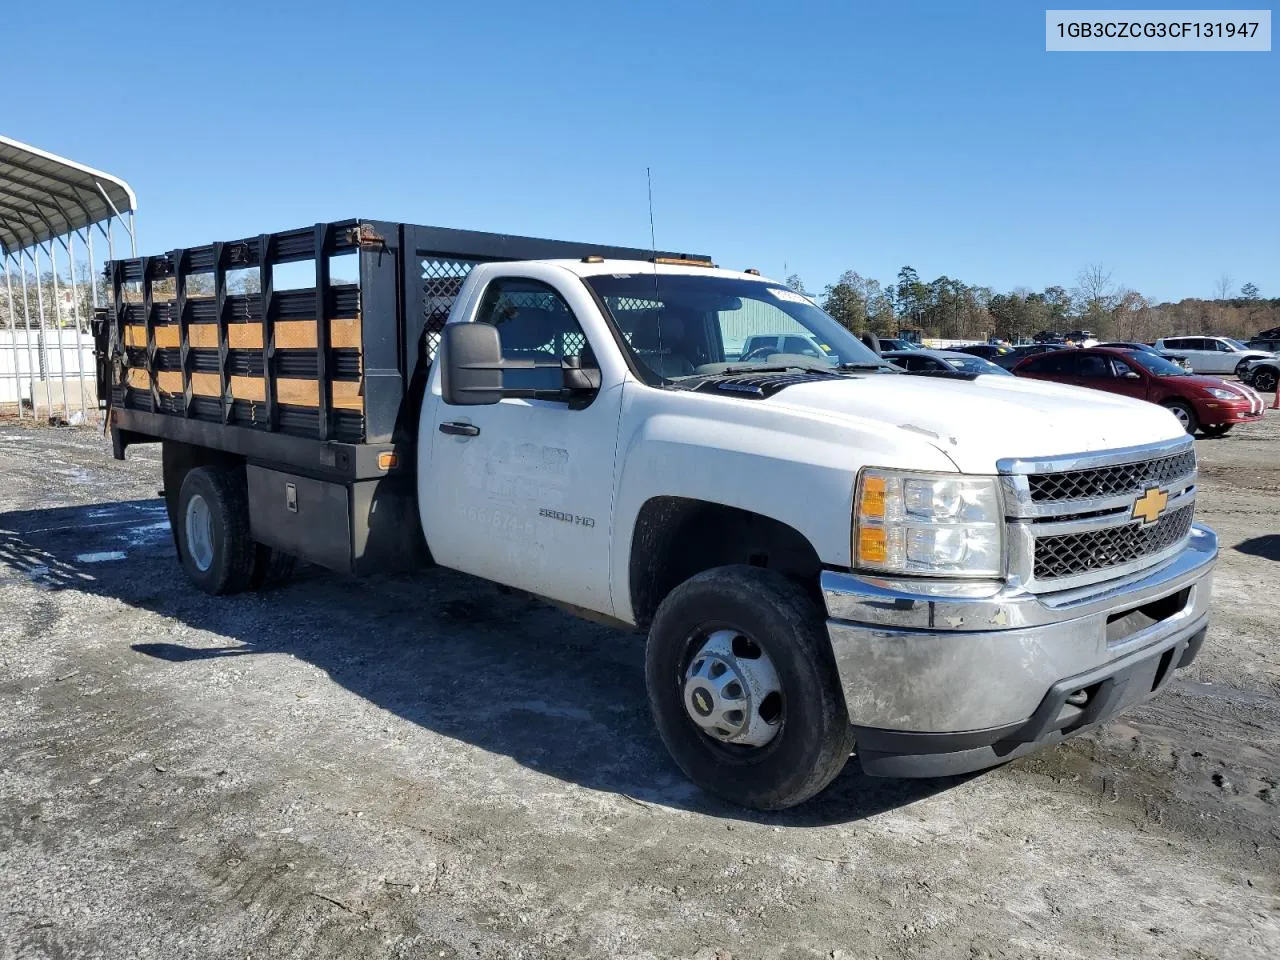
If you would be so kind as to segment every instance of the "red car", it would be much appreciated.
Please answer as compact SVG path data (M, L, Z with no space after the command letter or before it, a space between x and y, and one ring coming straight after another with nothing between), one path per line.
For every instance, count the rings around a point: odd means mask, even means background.
M1175 414L1190 434L1199 430L1207 436L1222 436L1238 423L1257 421L1263 418L1264 403L1248 386L1227 382L1218 377L1196 375L1154 353L1122 348L1091 348L1058 351L1026 358L1011 370L1017 376L1103 390L1163 405Z

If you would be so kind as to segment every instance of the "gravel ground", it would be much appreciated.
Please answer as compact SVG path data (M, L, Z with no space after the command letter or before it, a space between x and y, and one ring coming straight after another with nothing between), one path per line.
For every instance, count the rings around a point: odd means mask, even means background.
M646 713L641 639L570 618L542 604L450 572L357 582L314 570L272 593L213 600L189 587L176 563L159 499L159 448L136 448L119 464L93 431L0 427L0 958L573 957L1274 957L1280 954L1280 500L1280 414L1219 440L1199 440L1203 481L1198 513L1223 537L1213 626L1203 653L1162 698L1056 749L971 778L909 782L871 781L851 765L831 789L805 807L779 815L752 815L709 799L687 785L664 751Z

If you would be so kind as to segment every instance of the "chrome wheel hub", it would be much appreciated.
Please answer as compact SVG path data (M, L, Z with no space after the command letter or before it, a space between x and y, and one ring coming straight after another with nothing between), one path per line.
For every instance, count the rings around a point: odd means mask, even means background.
M211 512L207 501L197 493L188 500L184 519L187 547L193 563L202 572L209 570L213 561L213 541Z
M1189 425L1190 418L1186 410L1180 407L1177 407L1172 409L1180 423L1185 427Z
M683 698L686 711L695 724L710 736L722 742L756 747L763 746L772 740L781 726L782 708L781 684L772 661L759 645L738 631L720 630L711 633L695 654L685 675L683 686Z

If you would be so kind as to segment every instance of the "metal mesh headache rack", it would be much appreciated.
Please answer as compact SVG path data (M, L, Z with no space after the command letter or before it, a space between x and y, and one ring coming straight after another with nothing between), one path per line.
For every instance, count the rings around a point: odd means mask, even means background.
M111 406L115 424L138 433L209 443L208 425L238 428L236 434L282 434L329 443L412 443L416 409L426 372L456 297L473 266L486 261L600 257L647 260L655 256L710 263L709 258L679 253L354 219L176 250L161 255L109 261L106 271L112 303L98 314L99 400ZM314 265L314 281L299 289L277 289L277 267L309 261ZM332 281L331 258L351 254L357 257L356 283ZM234 452L248 453L254 442L241 437Z

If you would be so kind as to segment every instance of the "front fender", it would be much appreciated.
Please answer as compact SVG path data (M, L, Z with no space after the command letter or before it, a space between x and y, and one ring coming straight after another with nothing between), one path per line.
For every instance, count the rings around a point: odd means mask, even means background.
M867 464L954 473L956 464L924 438L880 424L870 424L836 416L815 415L763 401L659 389L630 381L626 386L621 416L611 557L611 593L617 617L635 623L630 586L630 561L637 518L647 500L660 496L682 497L733 507L774 519L802 533L824 566L851 566L851 517L856 475Z

